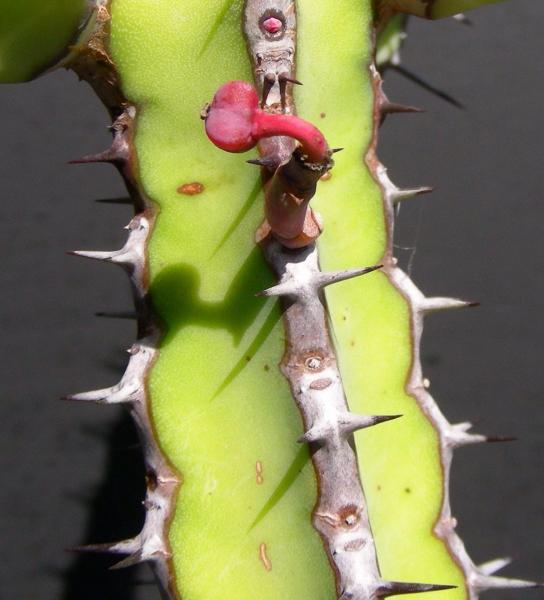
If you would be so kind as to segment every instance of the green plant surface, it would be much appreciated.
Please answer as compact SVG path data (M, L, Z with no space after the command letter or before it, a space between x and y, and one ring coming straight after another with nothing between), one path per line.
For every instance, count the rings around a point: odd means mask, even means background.
M314 476L306 454L295 445L302 428L289 391L277 367L283 352L282 330L278 308L253 295L272 281L252 237L263 216L258 173L239 156L217 151L205 137L197 113L219 85L229 79L252 79L244 41L240 32L241 2L212 2L201 12L199 3L179 5L168 1L114 0L112 18L112 56L123 81L125 95L139 108L136 143L143 187L161 209L149 248L152 299L167 329L150 382L153 417L162 448L184 479L170 536L177 579L185 598L214 598L220 584L223 597L249 597L256 588L261 598L294 597L330 598L334 596L332 575L319 539L310 526L310 514L316 495ZM441 592L443 598L465 598L461 574L432 530L441 498L441 473L436 433L404 390L411 354L407 305L383 275L371 280L341 283L328 294L337 345L351 409L366 414L405 414L404 419L373 432L358 433L362 470L381 567L386 577L414 581L433 581L461 585L458 591ZM343 0L334 3L298 2L298 76L305 84L297 96L299 114L321 126L332 145L344 146L330 181L321 184L315 204L324 217L325 232L319 244L325 270L376 264L384 252L386 237L380 190L362 160L373 132L373 92L370 79L372 9L369 2ZM179 186L198 181L205 187L197 196L177 193ZM257 551L265 542L272 570L266 571ZM255 464L263 464L264 484L256 484Z
M310 521L319 491L307 446L295 443L304 430L289 387L279 367L286 345L279 302L256 294L276 283L253 238L264 216L260 171L244 161L256 155L231 155L217 149L207 140L199 115L204 104L224 81L253 78L242 32L243 0L210 0L204 5L193 0L114 0L101 12L100 44L106 35L112 65L105 54L85 55L86 79L98 81L109 94L120 80L123 94L111 93L117 146L107 156L123 174L133 197L132 176L157 209L145 212L154 226L144 259L141 245L119 261L130 274L142 297L149 282L149 299L162 327L158 356L150 371L141 372L138 407L151 405L152 424L135 409L136 399L123 397L148 439L152 433L182 482L167 537L179 596L189 600L301 598L331 600L339 596L322 541ZM298 0L297 78L305 84L295 90L298 115L320 126L332 147L343 147L330 176L324 177L312 202L325 224L318 245L323 272L385 263L384 270L369 278L350 279L326 289L326 303L346 395L353 414L403 416L381 427L354 434L382 580L452 584L458 588L439 591L432 598L466 600L485 587L478 578L466 578L435 530L443 503L448 454L439 448L454 428L446 423L439 432L406 387L415 364L419 366L418 330L413 320L416 309L393 283L390 201L380 186L375 149L380 90L373 65L376 17L384 7L395 15L380 31L377 63L387 63L399 48L406 13L440 19L496 0ZM59 2L45 6L31 3L5 7L11 28L0 27L0 81L21 81L35 76L70 51L88 9L87 1ZM129 554L128 563L169 557L164 548L141 536L109 547L110 551ZM175 488L174 478L163 480L148 461L147 525L170 501L159 496L160 489ZM124 253L82 253L112 262ZM466 558L463 567L482 577L487 574ZM140 337L147 307L138 315ZM311 441L328 451L330 440ZM163 504L149 501L155 489ZM102 155L81 162L104 160ZM382 594L369 586L371 596Z
M67 53L71 44L75 42L78 31L89 10L87 0L0 0L1 17L0 22L0 83L15 83L29 80L57 62Z
M433 597L453 599L465 598L463 576L443 545L431 532L440 510L442 474L437 434L416 403L404 390L412 358L408 305L384 274L377 274L371 278L355 279L327 288L327 296L342 376L351 411L364 414L404 414L403 418L381 427L356 433L360 465L379 562L384 577L396 580L441 582L460 586L456 590L437 592ZM313 204L322 215L326 227L318 242L322 268L326 271L381 263L386 247L386 227L380 188L365 165L364 158L373 137L373 94L368 66L371 59L371 44L368 26L370 10L367 4L352 0L340 0L334 13L326 10L328 2L322 1L316 11L306 2L300 2L298 75L305 85L297 91L297 105L301 115L320 125L331 145L344 147L344 151L338 155L331 179L320 185ZM334 32L341 30L341 43ZM305 33L320 30L320 36Z
M277 303L254 295L274 282L252 238L263 217L259 170L243 162L249 156L229 155L213 147L204 134L199 112L221 82L230 79L252 79L244 41L240 30L241 2L208 1L204 12L200 1L115 0L112 6L112 56L123 81L125 94L138 108L136 146L143 186L160 210L149 248L152 300L167 329L149 384L154 424L162 448L183 479L170 536L177 582L184 598L204 600L220 597L269 599L303 597L322 599L335 597L333 575L309 516L316 498L316 484L307 449L295 441L304 432L287 383L277 367L284 349L283 330ZM202 192L193 196L177 192L178 187L196 182L205 186ZM269 571L260 556L261 544L266 544ZM256 463L261 463L263 484L257 482Z

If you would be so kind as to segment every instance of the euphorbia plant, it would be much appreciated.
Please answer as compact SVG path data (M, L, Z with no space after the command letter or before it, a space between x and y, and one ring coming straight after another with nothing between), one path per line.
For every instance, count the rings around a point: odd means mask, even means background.
M79 162L110 161L121 171L136 208L125 247L116 252L78 252L87 257L120 264L131 276L138 314L138 335L126 373L116 387L71 396L75 400L126 404L140 428L148 470L147 517L142 532L130 540L89 548L129 555L121 564L150 561L168 598L352 598L361 600L430 590L445 598L476 598L481 591L498 587L531 587L532 583L494 577L502 561L475 567L457 536L449 505L448 476L454 448L490 439L468 432L469 424L450 425L426 390L418 359L424 313L472 304L454 299L425 297L396 265L392 243L394 203L422 190L400 190L390 182L375 152L378 123L395 106L385 100L373 61L373 35L398 11L430 17L450 15L485 2L399 0L316 2L259 1L197 3L173 0L115 0L99 3L89 17L82 3L83 35L63 61L91 83L112 113L114 142L110 150ZM4 80L26 78L59 58L58 33L53 34L55 52L42 48L2 63ZM247 150L258 144L260 173L231 151ZM59 1L64 41L72 38L74 18ZM208 135L221 149L212 147L198 118L203 104L217 94L203 114ZM333 167L329 145L344 147ZM24 23L29 13L14 16Z

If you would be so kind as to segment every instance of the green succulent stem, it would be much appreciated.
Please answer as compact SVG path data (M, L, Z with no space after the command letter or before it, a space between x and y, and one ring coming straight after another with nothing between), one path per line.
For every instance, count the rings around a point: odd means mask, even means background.
M52 68L66 58L78 43L84 42L93 25L93 16L95 12L95 3L87 0L24 0L12 1L6 0L0 3L2 14L0 21L0 83L13 83L30 80L48 69Z
M10 17L19 24L15 43L0 28L0 73L6 82L31 77L64 54L73 70L92 85L112 115L112 147L74 162L111 162L123 176L135 208L125 246L115 251L79 251L74 254L120 266L130 276L139 328L126 371L117 386L70 396L76 401L126 405L142 438L147 471L146 518L142 530L131 539L86 548L126 556L117 567L149 561L168 600L260 599L365 600L428 592L443 600L475 600L485 589L534 587L535 583L495 577L504 560L475 566L457 535L449 498L449 476L454 449L491 438L470 432L470 423L450 424L428 392L419 357L424 317L430 313L474 305L458 299L425 296L397 265L393 252L394 206L429 189L401 190L392 183L377 156L378 128L386 113L414 111L387 101L375 63L375 39L381 31L384 63L398 52L402 12L436 19L492 1L466 0L207 0L112 0L92 5L92 33L73 48L71 42L90 17L86 2L59 2L43 18L47 44L42 52L28 42L43 3L26 3L26 14L13 8ZM316 155L297 144L286 127L259 141L259 157L226 153L209 143L199 118L202 108L224 81L255 81L262 118L292 125L295 112L309 124L311 150L316 126L323 134ZM325 139L344 150L333 163Z

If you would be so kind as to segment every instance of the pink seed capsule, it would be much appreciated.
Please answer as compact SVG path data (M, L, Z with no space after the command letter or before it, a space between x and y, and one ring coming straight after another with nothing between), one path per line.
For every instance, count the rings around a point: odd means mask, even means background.
M263 29L269 33L274 34L280 31L283 27L282 21L274 17L270 17L263 21L262 25Z

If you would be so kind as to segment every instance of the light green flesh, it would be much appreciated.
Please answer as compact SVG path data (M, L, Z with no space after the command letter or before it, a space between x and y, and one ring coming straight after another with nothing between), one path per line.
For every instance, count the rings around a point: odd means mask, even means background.
M154 425L162 448L183 479L170 537L178 587L185 600L335 599L334 579L320 539L311 526L310 515L316 499L316 481L306 450L295 443L303 428L287 385L277 366L285 349L279 311L274 301L255 298L254 294L273 282L252 238L262 218L262 198L257 189L259 172L244 161L252 155L229 155L213 147L205 135L198 111L228 79L252 79L241 30L241 2L213 0L113 0L111 50L128 98L138 106L137 149L141 180L148 195L161 207L149 248L152 299L168 328L149 381ZM351 409L370 414L405 414L403 419L357 434L363 478L383 576L393 579L461 585L457 591L435 593L434 598L465 599L462 576L431 531L440 504L441 476L436 434L403 389L411 358L407 306L383 275L378 273L336 286L328 294L337 347ZM377 264L385 248L384 224L379 191L362 162L371 137L372 93L368 77L370 8L363 0L300 0L298 74L304 84L297 96L299 114L322 127L332 146L344 146L330 180L321 184L315 205L324 217L325 231L319 243L324 269ZM193 197L177 193L178 186L199 181L206 189ZM258 555L264 542L272 568L268 571ZM262 464L263 484L257 484L256 461Z
M89 10L86 0L0 0L0 83L11 83L27 81L60 60L67 52L76 35L80 24Z
M327 288L327 296L344 385L351 410L364 414L402 414L404 418L356 434L360 465L379 562L384 576L389 579L458 585L459 590L436 592L432 598L465 599L463 575L454 564L442 543L430 533L440 508L442 476L436 433L404 388L411 363L411 350L408 308L404 300L382 273L374 273ZM337 0L335 13L325 10L327 1L320 0L320 9L305 8L309 3L303 3L299 12L298 75L305 85L297 91L297 106L300 114L320 126L331 145L346 148L337 156L331 179L321 184L313 204L323 217L325 229L319 240L320 260L324 271L379 264L385 250L385 224L380 191L364 164L364 157L372 138L372 90L367 66L370 52L369 34L364 27L370 17L359 0ZM305 31L322 32L318 35L304 35Z
M113 0L112 54L121 74L126 95L138 105L139 116L136 142L143 183L149 196L158 202L161 210L149 249L152 280L151 292L158 311L169 327L150 381L153 416L161 446L184 480L170 534L178 585L185 600L309 598L323 600L334 598L334 580L320 539L311 526L310 515L316 496L316 485L306 449L295 442L304 430L286 382L277 367L284 349L283 331L277 302L254 297L256 293L274 282L252 238L262 218L262 197L251 193L260 178L258 169L243 162L251 156L222 153L207 140L198 112L220 84L229 79L252 78L240 29L240 2L227 12L209 42L205 43L224 2L193 0ZM200 195L188 196L175 192L180 185L200 181L206 188ZM285 477L290 474L276 503L266 514L259 514ZM258 552L264 542L272 568L267 572ZM263 484L257 484L256 462L262 463Z

